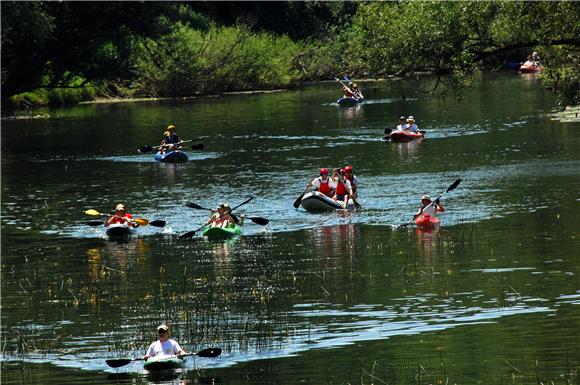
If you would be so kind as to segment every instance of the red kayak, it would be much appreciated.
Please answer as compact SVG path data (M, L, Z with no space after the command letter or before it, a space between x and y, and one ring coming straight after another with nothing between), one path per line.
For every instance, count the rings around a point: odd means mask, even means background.
M438 218L430 216L429 214L420 214L415 220L416 225L419 226L426 228L436 227L440 224L440 220Z
M519 69L520 73L536 73L540 72L544 69L542 66L534 65L528 65L522 64Z
M391 132L388 136L388 140L392 142L408 142L416 139L420 139L424 137L424 133L420 131L419 132L403 131L397 131L399 130Z

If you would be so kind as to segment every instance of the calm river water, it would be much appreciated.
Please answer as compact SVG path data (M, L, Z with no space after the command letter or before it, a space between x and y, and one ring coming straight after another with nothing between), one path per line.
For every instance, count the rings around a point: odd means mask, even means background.
M463 100L431 98L420 92L423 82L363 83L367 104L343 110L334 103L339 95L336 84L315 85L288 92L175 101L86 105L69 109L38 111L35 119L2 120L2 273L1 278L2 384L132 384L139 383L234 384L578 384L580 365L580 123L556 123L547 116L558 106L536 78L510 74L485 78L465 94ZM320 168L352 165L360 180L361 211L313 214L291 206ZM160 323L169 323L173 335L189 352L217 346L224 350L219 358L188 357L185 370L157 376L144 371L140 361L114 370L104 360L143 355ZM247 223L242 238L215 243L198 236L184 241L177 236L205 224L208 212L185 207L188 201L210 208L225 200L235 205L250 195L255 198L237 212L270 219L268 226ZM86 209L110 212L117 203L124 203L135 216L168 221L165 228L146 226L126 242L107 241L102 228L87 226ZM152 154L136 154L137 147L158 144L165 127L172 122L182 138L205 144L203 151L189 151L190 162L176 165L155 163ZM441 229L429 232L395 226L407 222L418 208L421 194L439 195L457 178L463 179L459 187L444 197ZM413 114L427 139L406 144L390 144L381 140L384 128L396 125L398 116Z

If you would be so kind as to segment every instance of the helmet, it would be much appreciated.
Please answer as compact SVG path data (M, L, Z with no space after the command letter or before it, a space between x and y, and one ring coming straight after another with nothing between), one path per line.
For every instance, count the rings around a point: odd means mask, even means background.
M175 129L175 126L173 125L168 125L167 130Z
M321 168L320 171L320 175L328 175L328 173L329 173L327 168Z
M352 172L353 170L352 166L348 165L346 166L345 166L343 170L348 172Z

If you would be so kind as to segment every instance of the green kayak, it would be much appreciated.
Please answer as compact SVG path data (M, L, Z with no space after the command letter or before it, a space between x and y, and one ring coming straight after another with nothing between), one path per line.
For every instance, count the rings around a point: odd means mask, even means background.
M162 355L156 356L150 358L144 362L144 368L150 371L155 370L164 370L180 368L184 367L184 360L174 355Z
M223 228L219 227L208 227L203 230L203 235L211 239L221 239L230 238L241 235L242 231L241 230L241 226L235 225L236 226Z

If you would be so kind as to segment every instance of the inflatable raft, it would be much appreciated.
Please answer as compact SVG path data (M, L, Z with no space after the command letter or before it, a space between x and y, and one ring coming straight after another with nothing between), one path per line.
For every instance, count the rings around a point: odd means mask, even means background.
M420 131L419 132L403 131L395 130L397 131L392 131L388 136L388 140L391 142L408 142L413 140L420 139L424 137L424 133Z
M312 212L329 211L336 210L340 210L344 209L340 203L336 201L324 194L317 191L313 191L304 195L301 201L301 206L306 210ZM347 205L347 209L354 209L354 202L350 198Z
M519 69L520 73L536 73L540 72L544 69L543 66L533 65L528 65L522 64Z

